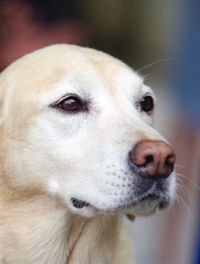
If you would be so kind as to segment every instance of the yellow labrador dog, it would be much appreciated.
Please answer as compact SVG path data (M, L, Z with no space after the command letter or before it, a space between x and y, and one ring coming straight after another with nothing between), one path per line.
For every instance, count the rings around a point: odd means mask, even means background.
M119 237L121 221L124 214L139 215L147 215L152 213L158 208L166 208L174 200L176 185L174 167L175 155L172 149L163 137L152 127L155 99L152 90L143 83L143 79L135 72L119 60L96 50L69 45L55 45L37 51L25 56L12 64L0 75L0 264L93 264L128 263L119 251L127 246L119 243Z

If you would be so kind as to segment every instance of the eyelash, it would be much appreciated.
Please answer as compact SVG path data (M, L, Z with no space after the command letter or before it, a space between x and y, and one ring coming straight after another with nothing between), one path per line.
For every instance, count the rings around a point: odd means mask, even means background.
M61 111L65 113L68 113L73 114L85 111L89 110L88 109L88 102L87 102L83 100L76 94L68 94L64 96L60 99L60 100L50 105L51 107L56 108ZM75 104L77 103L77 106L79 103L80 108L78 109L72 107L70 110L70 100L74 100ZM65 101L69 101L69 107L68 109L64 107L64 105ZM67 104L66 105L67 107Z
M51 107L56 108L66 113L73 113L73 114L81 112L88 111L88 102L87 102L83 100L76 94L70 94L63 96L61 99L54 103L50 105ZM150 115L151 113L154 109L154 99L151 94L147 93L146 93L140 100L136 102L136 107L141 110L140 111ZM145 97L147 101L146 100L147 105L145 105ZM71 104L70 106L70 100L72 100ZM73 99L74 101L74 107L73 104ZM64 103L66 102L66 106ZM76 104L77 102L77 106L76 108ZM67 103L68 103L69 103L68 106Z

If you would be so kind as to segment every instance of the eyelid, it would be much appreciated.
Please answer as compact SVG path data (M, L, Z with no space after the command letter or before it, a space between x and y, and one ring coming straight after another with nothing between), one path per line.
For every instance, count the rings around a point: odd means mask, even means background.
M59 105L62 101L67 99L71 97L75 97L76 98L85 104L86 102L85 100L81 100L83 99L78 95L74 93L68 93L66 94L61 97L61 98L54 102L50 104L51 107L55 107Z
M155 109L156 103L156 99L153 93L149 92L147 92L143 94L135 103L135 104L138 109L140 106L140 104L143 98L147 96L151 96L153 99L154 107Z
M147 92L143 94L142 97L143 98L146 96L151 96L154 100L154 96L151 92Z
M71 113L75 113L77 112L75 111L64 111L61 106L62 102L70 98L74 98L82 105L82 109L80 111L76 111L79 112L87 112L89 111L89 107L90 101L88 100L83 99L77 94L73 93L69 93L64 95L60 98L60 99L54 102L49 105L51 108L55 108L61 111L61 112L68 113L73 114Z
M139 107L142 100L145 96L152 96L153 100L154 98L150 92L146 92L146 93L142 95L142 96L137 99L135 103L137 107Z
M155 106L156 101L155 95L154 94L150 92L147 92L143 94L142 97L141 96L139 103L144 97L149 96L151 96L153 99L154 104Z

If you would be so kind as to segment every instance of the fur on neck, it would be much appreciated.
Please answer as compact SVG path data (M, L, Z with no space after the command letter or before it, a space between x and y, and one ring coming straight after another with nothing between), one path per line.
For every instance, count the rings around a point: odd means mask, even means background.
M78 264L84 263L107 264L111 263L117 246L121 216L117 215L100 215L90 219L84 218L80 216L72 214L61 201L54 197L51 197L46 194L37 194L33 192L32 194L12 192L7 188L1 186L0 219L0 260L4 260L12 264L26 264L24 263L39 264L47 263L50 264Z

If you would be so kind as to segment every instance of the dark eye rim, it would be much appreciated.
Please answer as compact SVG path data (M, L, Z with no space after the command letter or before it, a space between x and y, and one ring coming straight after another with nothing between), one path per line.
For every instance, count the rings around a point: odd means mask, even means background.
M75 94L68 94L66 95L61 98L56 102L51 104L50 107L55 108L59 110L64 113L73 114L77 113L84 112L88 111L88 102L84 100L82 100L82 99L79 95ZM63 103L67 100L71 100L69 99L73 99L80 105L79 109L69 110L67 110L63 109L62 104Z
M150 94L145 94L142 98L139 103L139 105L141 112L146 112L144 113L150 114L152 113L155 107L154 97ZM151 104L150 109L144 109L144 106L141 105L145 102L143 101L147 98L151 99L152 106Z

